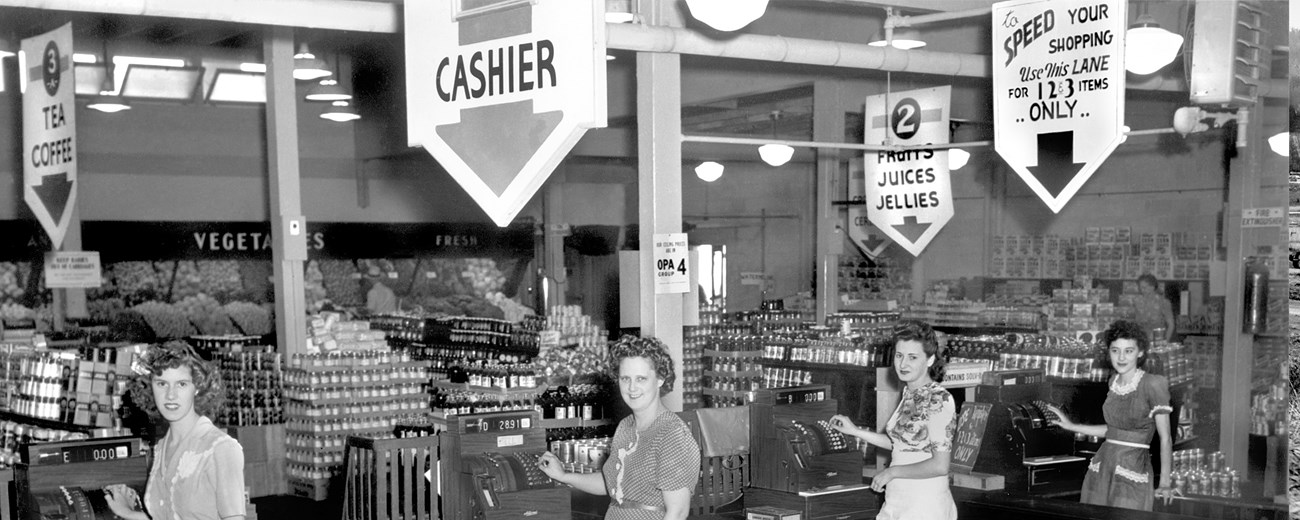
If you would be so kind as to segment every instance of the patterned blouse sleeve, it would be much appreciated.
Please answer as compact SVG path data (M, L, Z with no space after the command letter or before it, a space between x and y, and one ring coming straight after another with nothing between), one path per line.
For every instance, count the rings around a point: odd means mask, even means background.
M1150 406L1148 417L1153 417L1158 414L1171 414L1173 409L1170 403L1170 397L1168 385L1168 381L1164 376L1152 374L1148 374L1144 379L1144 385L1149 406Z
M931 452L940 451L946 452L951 450L956 424L955 403L950 393L945 389L936 385L933 389L928 404L928 414L927 429L929 433L929 444L926 450Z
M701 454L700 448L684 423L677 420L666 427L658 446L656 476L656 488L665 491L670 491L686 488L693 492L699 478Z
M244 473L244 460L242 448L233 438L225 437L216 443L214 447L213 462L214 480L218 516L222 518L246 514L245 504Z

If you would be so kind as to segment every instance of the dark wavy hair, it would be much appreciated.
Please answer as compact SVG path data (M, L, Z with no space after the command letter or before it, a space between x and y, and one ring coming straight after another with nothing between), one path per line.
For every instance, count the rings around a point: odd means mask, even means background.
M152 379L170 368L189 367L195 388L194 409L200 415L211 418L218 417L225 400L225 393L220 375L216 367L200 358L189 345L181 341L173 341L162 345L151 347L133 366L140 364L147 370L147 374L137 374L127 386L133 402L156 422L164 420L155 403L152 388Z
M640 337L632 335L625 335L609 346L610 360L609 372L617 382L620 364L625 359L638 357L647 359L654 369L656 374L664 383L659 389L660 396L667 394L673 387L675 380L674 364L666 346L661 340L653 337Z
M1136 279L1139 285L1144 282L1148 283L1154 288L1158 288L1159 286L1157 278L1153 275L1149 273L1143 273Z
M1144 327L1136 322L1128 320L1115 320L1100 336L1100 345L1102 356L1107 366L1111 368L1109 350L1113 342L1122 339L1129 339L1135 341L1139 350L1139 356L1136 362L1136 368L1143 368L1147 359L1150 346L1150 338Z
M935 358L935 362L928 368L928 374L934 382L942 382L946 369L946 354L939 344L934 330L929 324L918 320L905 320L899 322L893 329L890 357L892 359L898 343L904 341L916 341L920 343L926 356Z

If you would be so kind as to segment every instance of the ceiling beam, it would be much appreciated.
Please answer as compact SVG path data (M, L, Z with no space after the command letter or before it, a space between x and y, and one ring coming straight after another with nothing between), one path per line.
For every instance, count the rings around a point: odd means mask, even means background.
M401 31L400 15L402 8L400 3L353 0L227 0L204 2L140 0L0 0L0 6L95 13L163 17L333 30L379 33L397 33Z

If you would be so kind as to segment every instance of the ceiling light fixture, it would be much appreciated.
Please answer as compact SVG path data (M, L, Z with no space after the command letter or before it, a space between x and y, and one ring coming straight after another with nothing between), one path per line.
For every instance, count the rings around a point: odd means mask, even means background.
M318 79L332 75L325 62L310 52L306 43L300 44L298 53L294 55L294 66L293 77L297 80L309 80Z
M759 147L759 154L763 161L769 165L774 167L781 166L789 162L794 152L793 147L784 144L770 143ZM773 110L770 116L772 123L772 128L773 138L777 140L776 121L781 117L781 111Z
M320 115L321 118L336 122L347 122L360 119L361 117L348 101L333 101Z
M606 0L605 22L610 23L632 23L635 19L635 12L632 4L632 0Z
M885 19L882 28L883 37L877 37L867 45L879 47L891 46L897 49L906 50L914 49L926 46L926 42L921 39L919 31L912 28L920 25L938 22L990 15L992 11L991 7L908 16L898 14L891 8L887 7Z
M968 162L971 154L963 149L959 148L952 148L948 150L948 162L950 170L956 170L965 166Z
M1147 4L1143 3L1142 12L1126 32L1125 65L1127 71L1134 74L1143 75L1152 74L1172 62L1176 56L1184 41L1183 36L1164 29L1160 25L1147 11Z
M713 182L719 179L722 175L725 169L723 165L714 161L706 161L697 166L695 170L697 177L706 182Z
M739 30L764 15L769 0L730 0L726 1L712 0L686 0L691 16L716 30L729 32Z
M1290 132L1281 132L1274 135L1268 139L1268 143L1271 150L1281 156L1289 156L1291 139L1291 136Z
M87 108L105 113L115 113L127 110L131 108L116 92L114 79L117 65L115 60L110 59L107 47L107 38L103 44L103 49L105 68L105 74L98 94L87 104Z
M308 89L308 93L303 97L307 100L312 101L348 101L353 97L341 87L335 79L327 78L313 84Z

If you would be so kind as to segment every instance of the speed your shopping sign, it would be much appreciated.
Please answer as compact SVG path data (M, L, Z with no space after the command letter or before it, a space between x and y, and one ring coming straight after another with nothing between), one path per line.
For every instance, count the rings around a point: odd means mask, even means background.
M51 239L54 249L59 249L70 224L77 193L76 122L76 108L74 96L73 31L71 22L47 33L22 40L21 47L28 59L28 84L23 95L23 198Z
M869 221L897 244L917 257L954 214L947 151L930 148L908 148L897 150L867 152L864 156L865 203ZM865 141L868 145L889 143L900 146L946 144L949 140L949 109L951 86L868 96L865 102Z
M1124 52L1127 0L1015 0L992 4L992 53L995 149L1052 211L1058 213L1120 143L1125 140L1123 119L1125 86Z
M409 145L424 147L500 227L509 224L587 129L606 126L605 26L603 0L425 0L404 2Z

